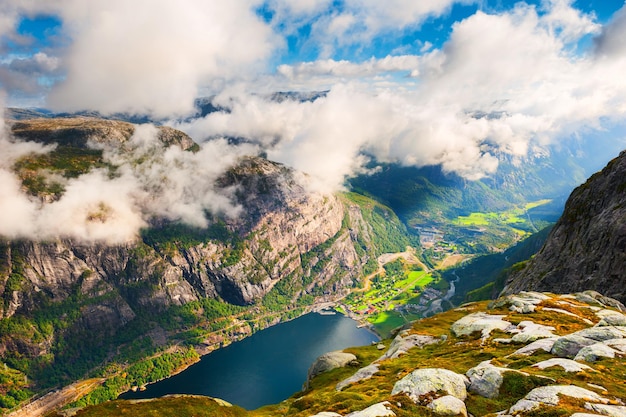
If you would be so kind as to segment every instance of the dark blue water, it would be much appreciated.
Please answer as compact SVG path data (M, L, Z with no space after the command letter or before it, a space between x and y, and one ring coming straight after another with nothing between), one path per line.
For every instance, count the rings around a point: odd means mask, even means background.
M283 323L258 332L250 337L204 356L201 361L175 376L148 386L145 391L124 393L120 398L127 399L154 398L169 394L196 394L220 398L250 410L264 405L277 403L289 397L294 393L301 390L309 367L315 359L325 352L369 344L378 338L367 330L356 328L356 322L341 315L323 315L311 313L289 322Z

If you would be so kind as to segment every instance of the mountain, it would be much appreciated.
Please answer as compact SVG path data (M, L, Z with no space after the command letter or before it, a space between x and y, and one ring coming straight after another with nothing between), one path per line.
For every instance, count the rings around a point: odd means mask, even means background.
M131 415L139 417L174 415L214 416L373 417L396 416L496 416L500 415L543 416L623 415L626 388L623 383L626 372L626 317L624 304L591 291L560 296L541 293L525 293L503 297L494 302L473 303L416 322L399 332L396 337L376 345L352 348L323 355L311 366L306 388L280 403L249 411L216 399L192 396L171 396L142 402L118 400L76 411L76 417Z
M589 289L599 291L623 302L626 302L626 291L623 286L626 279L626 203L626 152L622 152L620 156L611 161L603 170L590 177L585 183L574 190L567 201L563 214L553 229L542 249L525 266L510 277L502 293L508 294L524 290L534 290L564 293Z
M122 243L88 242L75 237L0 239L0 358L6 366L0 370L0 408L8 408L36 393L90 376L108 379L106 395L98 401L114 398L132 386L162 378L197 360L198 356L278 322L301 315L316 304L344 297L383 251L401 252L410 243L405 229L391 210L366 198L355 199L346 194L325 195L308 191L303 185L307 178L284 166L259 157L241 157L215 179L216 192L231 195L244 217L205 212L208 227L196 227L154 215L134 239ZM46 153L21 156L11 168L27 194L44 206L62 201L70 180L100 169L113 179L119 178L120 167L103 153L112 148L121 155L129 151L136 126L126 122L83 117L74 118L22 120L10 123L15 141L32 141L55 146ZM153 152L199 152L199 147L186 134L164 126L155 131L161 145ZM159 358L158 371L148 376L128 370L120 380L118 368L152 358ZM84 222L108 222L110 210L101 207L99 212L89 214ZM135 170L152 169L154 163L144 155L131 161Z

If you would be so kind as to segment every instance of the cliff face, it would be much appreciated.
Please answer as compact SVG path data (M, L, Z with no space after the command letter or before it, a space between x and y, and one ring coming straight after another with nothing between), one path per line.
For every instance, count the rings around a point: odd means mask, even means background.
M331 301L346 294L358 281L364 265L374 256L373 229L364 219L362 207L341 196L315 193L305 189L306 179L282 165L257 157L241 158L215 181L215 189L232 197L232 204L241 208L241 216L231 217L207 213L208 228L196 228L154 216L136 239L119 244L94 243L67 238L36 240L0 238L0 359L29 377L36 389L66 383L84 375L111 359L125 362L132 345L141 342L145 353L170 344L170 340L190 342L203 352L240 338L287 316L301 314L306 306L316 302ZM63 188L54 189L45 182L40 186L29 179L48 176L56 168L56 177L82 175L103 162L97 143L124 148L136 127L128 123L86 119L46 120L15 122L12 130L17 139L58 144L53 157L17 161L12 169L22 181L22 190L44 205L63 197ZM159 127L159 138L165 145L193 151L199 146L181 132ZM87 162L81 165L70 164L76 155Z
M508 281L503 293L509 294L528 289L561 293L589 290L596 290L625 303L626 291L624 284L626 277L626 190L626 151L612 161L600 172L594 175L584 184L574 190L568 200L563 214L551 233L545 245L534 258L530 260L525 268L513 274Z

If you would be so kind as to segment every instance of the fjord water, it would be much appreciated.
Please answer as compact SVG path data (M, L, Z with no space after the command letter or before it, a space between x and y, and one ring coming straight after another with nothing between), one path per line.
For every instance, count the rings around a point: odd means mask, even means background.
M252 336L206 355L199 362L179 374L149 386L143 391L125 393L120 398L126 399L155 398L169 394L196 394L219 398L248 409L255 409L261 406L280 402L300 390L306 379L308 368L317 357L324 353L349 347L366 345L378 339L375 335L365 329L356 327L356 322L342 315L326 315L311 313L294 320L274 326L256 333Z

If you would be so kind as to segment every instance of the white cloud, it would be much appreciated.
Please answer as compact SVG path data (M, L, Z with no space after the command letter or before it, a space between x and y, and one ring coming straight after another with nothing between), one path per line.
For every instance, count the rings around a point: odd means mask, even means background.
M303 63L296 65L282 65L278 67L278 73L286 77L291 80L296 80L300 81L309 80L314 77L324 76L337 78L338 77L354 78L359 77L370 77L387 73L398 72L406 72L410 73L419 68L419 57L414 55L404 55L400 56L389 56L380 59L372 58L370 60L360 63L353 62L345 60L339 61L329 59Z
M577 55L573 44L583 37L599 33L592 17L572 8L571 2L551 1L543 10L521 3L511 10L497 14L477 13L454 25L452 35L443 47L419 56L389 57L381 60L373 59L359 64L345 61L323 60L279 68L279 76L301 85L318 86L319 80L334 81L326 98L304 103L289 101L277 103L243 95L233 101L230 113L216 113L183 127L194 135L247 137L256 139L267 151L269 157L309 173L327 188L340 187L346 177L362 171L366 160L362 155L373 155L379 160L419 166L441 164L445 170L474 180L493 173L497 168L496 154L503 153L516 157L526 156L530 149L556 142L584 128L600 128L608 120L622 120L626 114L626 80L620 74L625 64L618 52L612 52L611 56ZM623 26L620 13L611 25L604 29L599 49L612 43ZM411 75L417 77L413 84L386 76L385 72L411 69Z
M18 159L29 154L48 152L54 148L27 142L12 141L4 136L0 142L0 235L11 238L49 239L67 237L92 242L121 243L136 239L140 229L156 218L182 222L199 227L207 227L207 212L235 217L241 214L241 208L233 202L233 189L223 189L216 186L216 180L242 156L255 153L256 148L250 145L233 148L224 139L206 143L198 153L188 152L174 146L164 148L157 136L158 130L152 125L137 126L131 139L121 148L112 146L103 148L105 160L118 167L113 178L107 170L94 170L78 177L63 180L64 192L57 201L43 202L26 194L12 169Z
M262 69L264 62L279 42L270 29L252 11L255 2L246 0L223 2L192 0L177 2L166 0L142 0L129 2L124 0L72 1L59 2L65 28L73 39L64 58L64 64L67 69L67 79L52 91L48 101L54 108L66 110L93 109L108 113L122 111L137 113L147 112L159 117L190 112L200 87L241 77Z

